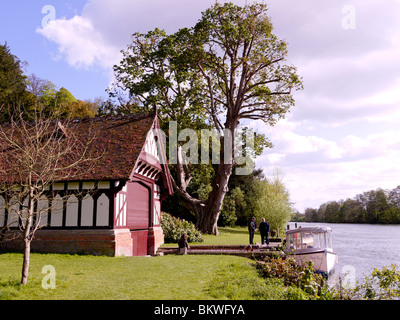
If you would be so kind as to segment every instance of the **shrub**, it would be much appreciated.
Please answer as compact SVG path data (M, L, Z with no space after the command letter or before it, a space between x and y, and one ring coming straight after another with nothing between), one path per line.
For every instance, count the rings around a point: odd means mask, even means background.
M313 264L311 261L307 264L300 265L292 258L268 258L267 256L266 261L258 262L257 267L261 269L262 275L266 278L278 278L283 279L284 285L288 287L286 294L288 299L302 299L307 296L310 299L321 299L325 298L326 284L322 275L315 273Z
M357 286L354 290L355 296L360 299L377 300L388 300L399 299L400 295L400 271L396 264L392 264L392 265L388 267L384 267L380 270L376 268L372 271L371 275L365 277L365 283Z
M188 242L203 242L203 238L201 232L197 230L193 223L189 222L185 220L174 217L167 213L162 213L161 218L161 225L163 230L164 236L164 241L167 243L176 243L181 237L185 232L188 236Z

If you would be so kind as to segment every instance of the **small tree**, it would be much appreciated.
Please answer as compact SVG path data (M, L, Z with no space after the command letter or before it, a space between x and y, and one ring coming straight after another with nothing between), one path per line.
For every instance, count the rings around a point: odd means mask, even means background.
M257 181L258 186L255 191L258 195L255 214L254 215L260 223L262 217L265 217L270 226L271 230L283 230L286 225L290 220L294 212L290 198L290 195L281 177L276 173L272 178L259 181Z
M4 205L6 210L15 217L10 220L6 228L18 226L18 236L23 236L24 252L21 283L26 285L28 277L31 243L35 233L40 227L40 223L43 213L49 209L40 205L40 201L53 183L57 181L64 181L78 174L82 170L87 170L101 154L90 151L90 147L95 138L95 134L89 132L84 142L75 136L73 130L68 130L69 121L48 118L44 118L41 112L37 110L30 120L25 120L21 109L17 107L17 112L10 116L11 122L0 127L0 194L5 198Z

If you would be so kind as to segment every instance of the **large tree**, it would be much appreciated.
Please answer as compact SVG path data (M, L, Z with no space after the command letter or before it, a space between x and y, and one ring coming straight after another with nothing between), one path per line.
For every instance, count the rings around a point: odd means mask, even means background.
M12 54L8 45L4 44L5 45L0 45L0 105L5 104L11 102L15 102L19 97L26 89L26 78L23 74L21 62L16 56Z
M158 29L144 34L135 33L132 38L133 42L123 53L124 57L120 64L114 67L116 80L110 91L116 96L119 89L129 92L130 104L136 109L157 107L161 118L164 122L177 121L179 128L211 128L217 132L221 140L221 153L207 199L196 199L186 191L192 177L188 161L178 156L175 160L175 176L172 182L184 205L196 214L197 226L204 232L218 234L217 223L223 201L235 161L234 155L238 148L235 139L228 139L227 134L234 136L243 121L250 120L261 120L268 125L273 125L287 113L290 107L294 105L293 90L303 88L295 67L285 64L288 52L286 42L277 38L272 32L273 28L265 4L254 4L241 7L230 3L216 4L202 13L202 17L194 27L182 29L170 36ZM269 144L264 139L261 143L261 149ZM182 143L175 146L169 145L180 150Z
M10 49L6 42L6 44L0 46L0 123L7 121L10 121L8 115L15 105L24 105L26 109L32 108L35 101L34 95L26 90L27 84L27 78L23 73L22 69L23 65L19 58L12 54Z

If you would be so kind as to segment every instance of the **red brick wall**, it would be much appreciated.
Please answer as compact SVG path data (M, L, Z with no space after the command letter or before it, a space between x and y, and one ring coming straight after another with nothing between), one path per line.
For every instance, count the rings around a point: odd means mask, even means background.
M161 227L153 227L148 230L134 231L127 229L118 229L96 230L92 229L72 230L40 230L36 231L34 239L31 244L31 252L56 253L81 254L116 256L132 256L155 255L160 245L164 243L164 235ZM6 231L3 241L0 241L0 250L4 251L8 250L23 251L23 246L22 238L16 238L16 231Z
M132 239L129 229L124 229L92 230L86 229L84 230L39 230L35 233L35 237L31 244L31 252L83 254L117 256L124 255L128 256L132 255ZM14 250L21 251L23 247L23 243L21 238L15 240L15 231L6 231L4 239L0 243L0 250Z

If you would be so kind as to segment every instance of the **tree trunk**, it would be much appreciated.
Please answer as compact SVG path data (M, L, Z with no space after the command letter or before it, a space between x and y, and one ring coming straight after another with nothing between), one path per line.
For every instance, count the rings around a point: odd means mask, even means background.
M230 125L226 125L225 135L231 135L231 137L224 136L220 138L221 140L220 161L215 178L212 184L212 191L210 192L207 200L199 200L192 197L185 191L191 179L191 175L188 165L182 161L181 151L181 147L178 146L178 153L176 169L177 171L178 183L172 178L172 182L184 206L195 214L196 218L196 227L203 233L218 235L218 220L221 210L224 198L228 190L228 185L229 179L232 173L234 149L234 134L237 124L233 120ZM225 151L227 156L225 158Z
M225 195L228 190L228 184L230 176L232 172L232 164L220 164L218 168L217 175L213 183L213 188L208 197L207 204L197 222L197 227L201 232L206 233L217 235L219 234L217 225L219 216L222 206Z
M210 193L208 199L203 201L196 199L192 198L188 193L177 186L172 178L173 184L178 193L180 199L183 205L188 209L195 214L196 220L196 227L203 233L218 235L218 229L217 224L223 201L225 195L227 191L227 184L229 177L226 176L218 179L219 183L215 183L213 189Z
M24 251L22 271L21 284L26 285L28 280L29 269L30 261L30 253L32 237L31 236L31 231L33 218L34 206L34 191L32 187L30 190L28 206L28 210L26 220L26 222L23 234L24 247Z
M21 284L26 285L28 280L29 269L30 259L30 247L31 241L28 239L24 239L24 253L23 260L22 273Z
M231 160L227 164L221 151L221 159L218 167L216 176L212 184L212 191L210 192L207 200L200 200L193 198L186 192L186 188L191 178L188 167L185 167L179 160L176 167L178 175L178 184L172 179L173 184L184 206L195 214L196 218L196 227L203 233L218 235L218 226L217 226L219 215L220 214L224 198L228 190L228 185L229 179L232 173L232 169L233 165Z

